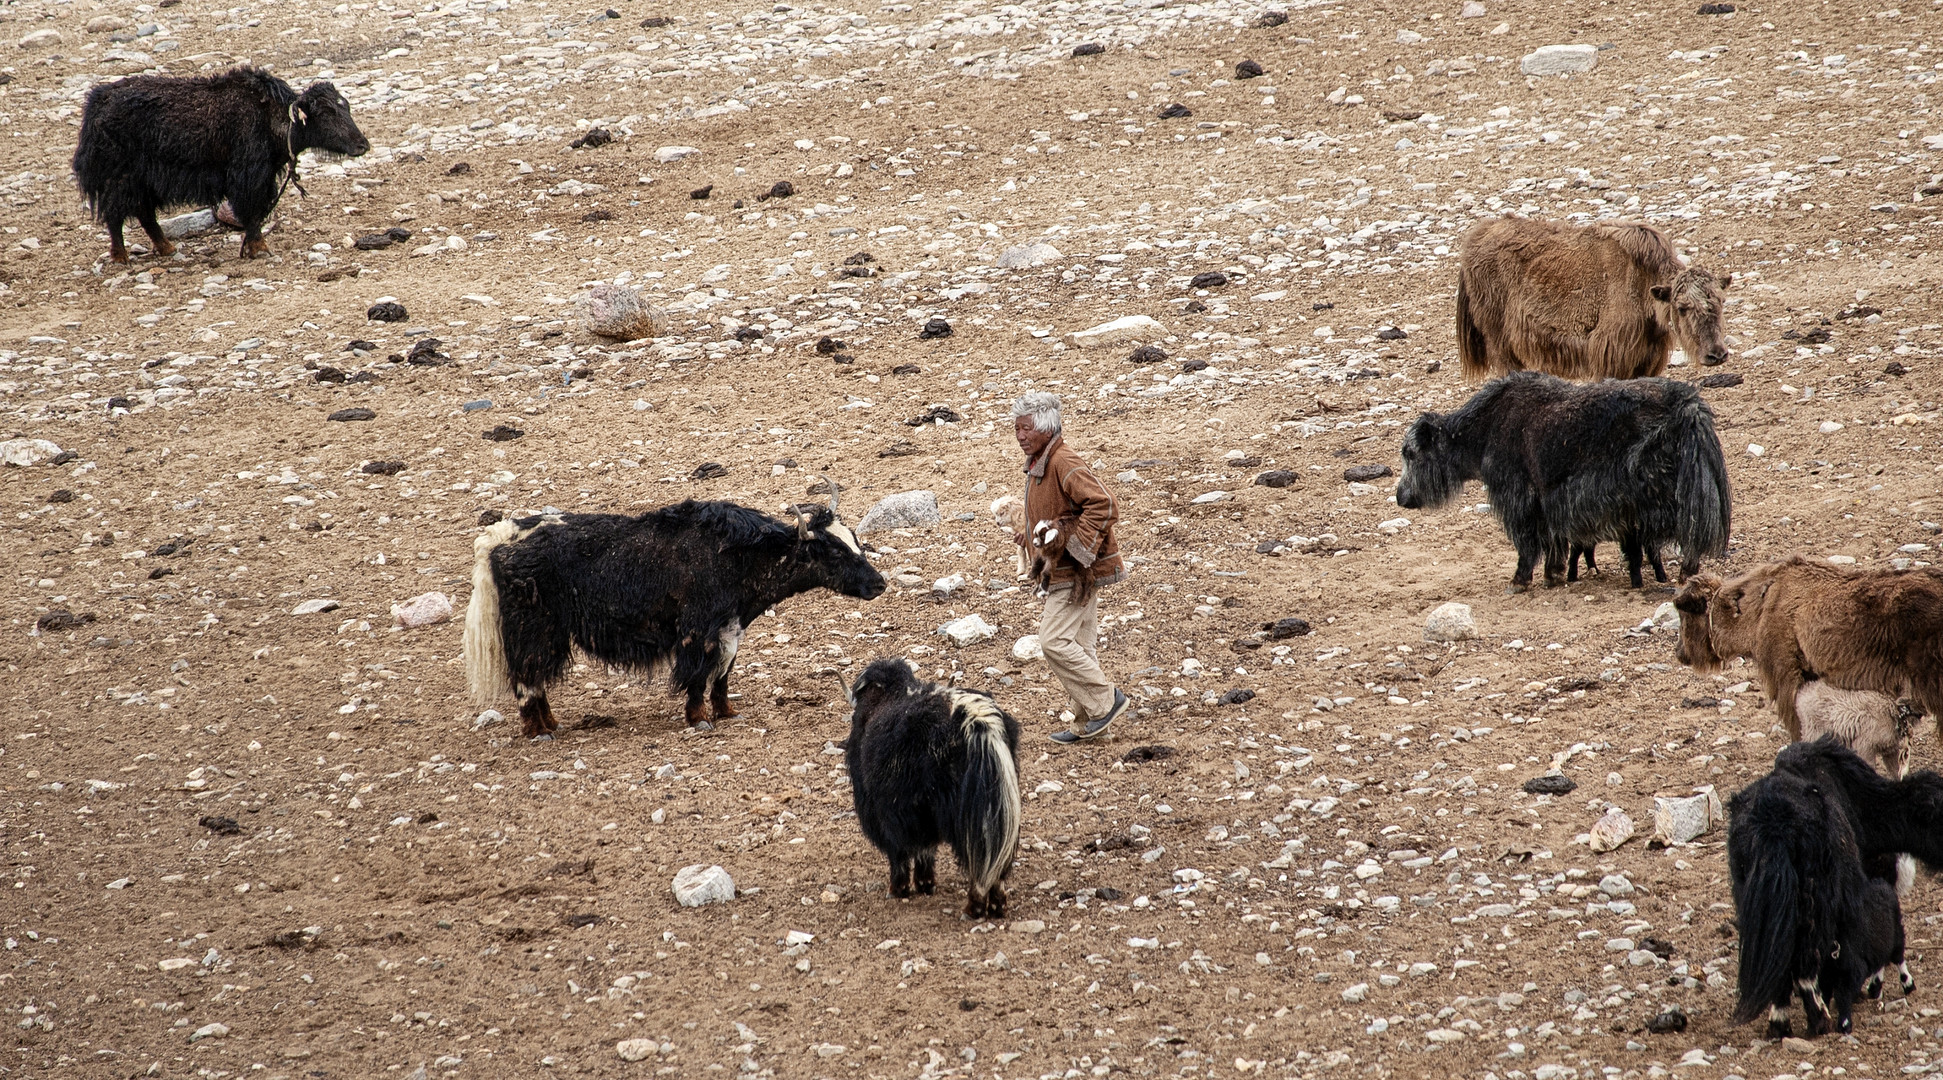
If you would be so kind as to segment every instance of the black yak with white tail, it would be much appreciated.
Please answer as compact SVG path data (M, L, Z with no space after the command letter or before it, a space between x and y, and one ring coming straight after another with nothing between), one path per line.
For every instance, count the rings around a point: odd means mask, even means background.
M707 693L715 721L735 716L728 699L728 681L745 628L771 606L818 587L869 601L884 592L886 582L865 556L853 532L836 518L834 497L830 507L796 508L793 526L733 503L687 501L640 515L572 514L501 521L475 539L473 587L463 644L470 687L480 705L516 694L525 737L546 736L556 729L545 688L566 674L574 646L601 663L635 670L668 667L674 688L686 691L686 722L697 731L713 727L702 703Z
M1729 802L1728 864L1740 936L1739 998L1733 1021L1742 1024L1768 1012L1770 1039L1791 1034L1786 1009L1798 996L1811 1038L1825 1033L1832 1027L1843 1034L1851 1030L1853 1004L1862 993L1878 997L1885 970L1894 967L1905 995L1915 984L1906 966L1893 848L1880 846L1903 841L1906 827L1929 825L1924 851L1937 848L1935 811L1943 779L1925 772L1900 782L1884 778L1830 737L1811 744L1794 744L1778 757L1774 771L1737 793Z
M987 694L920 681L904 659L886 657L870 664L849 690L854 712L846 756L859 823L866 837L890 860L891 895L902 898L935 891L935 846L948 843L969 880L968 918L1003 918L1008 901L1001 881L1010 873L1019 839L1021 808L1016 752L1020 725Z
M241 254L245 259L268 251L260 229L279 201L283 187L294 179L297 159L308 148L358 157L371 146L351 117L349 104L331 82L317 82L300 94L269 72L246 66L204 77L136 76L95 86L86 96L73 168L80 190L110 234L112 261L128 261L122 230L126 218L135 217L149 236L156 255L171 255L176 247L164 236L155 212L176 205L216 206L226 200L244 232Z
M1547 586L1559 585L1572 547L1620 539L1634 588L1641 588L1643 554L1671 542L1680 548L1682 579L1698 570L1700 557L1723 553L1730 533L1731 501L1727 473L1711 410L1689 383L1653 378L1580 385L1543 373L1520 372L1492 381L1452 414L1425 413L1408 429L1402 448L1404 468L1395 493L1400 508L1437 508L1457 498L1466 480L1483 480L1491 507L1518 551L1518 565L1509 591L1521 591L1531 585L1534 564L1543 563Z

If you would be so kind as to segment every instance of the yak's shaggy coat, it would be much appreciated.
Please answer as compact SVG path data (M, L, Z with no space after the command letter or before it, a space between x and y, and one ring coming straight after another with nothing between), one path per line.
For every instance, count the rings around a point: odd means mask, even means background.
M1676 658L1700 672L1713 672L1735 657L1751 657L1791 740L1802 737L1796 699L1804 683L1817 678L1838 688L1912 697L1936 722L1943 737L1943 573L1930 569L1855 572L1818 559L1792 556L1723 580L1710 574L1691 579L1674 600L1683 624Z
M1712 412L1691 385L1662 378L1579 385L1538 372L1522 372L1489 382L1458 410L1448 414L1425 413L1409 428L1402 445L1404 469L1396 490L1400 508L1437 508L1457 498L1466 480L1483 480L1491 505L1519 554L1512 589L1529 586L1534 565L1543 563L1547 585L1559 585L1572 547L1618 538L1626 555L1633 587L1641 587L1643 554L1671 542L1681 549L1683 578L1698 569L1700 557L1723 552L1731 529L1731 494Z
M352 119L348 103L330 82L316 82L299 95L284 81L258 68L243 67L204 77L137 76L95 86L85 98L73 170L81 192L110 233L112 261L127 262L123 233L124 219L135 216L149 236L156 255L169 255L175 250L157 222L156 211L179 205L216 205L227 200L244 230L242 255L246 258L268 251L260 232L304 150L313 148L356 157L368 151L369 143Z
M887 657L868 666L849 691L854 708L846 756L859 823L864 835L890 860L891 894L901 898L935 891L935 846L947 843L970 881L965 915L974 918L1002 918L1008 901L1001 881L1011 869L1019 839L1021 807L1016 753L1020 725L985 693L919 681L905 660Z
M1686 267L1660 230L1640 224L1604 223L1581 227L1509 216L1481 222L1464 236L1456 302L1457 339L1464 376L1473 380L1529 368L1576 380L1662 376L1676 344L1694 359L1712 367L1728 358L1721 318L1720 282L1706 270Z
M688 723L701 730L711 726L701 703L706 693L716 721L736 715L728 700L728 680L742 635L753 620L784 599L821 587L868 601L886 588L850 530L821 506L792 526L733 503L688 501L637 516L574 514L497 522L475 540L474 588L465 630L465 657L471 691L481 705L516 694L526 737L546 735L556 728L544 689L566 674L574 646L607 665L642 670L667 666L674 686L686 692Z

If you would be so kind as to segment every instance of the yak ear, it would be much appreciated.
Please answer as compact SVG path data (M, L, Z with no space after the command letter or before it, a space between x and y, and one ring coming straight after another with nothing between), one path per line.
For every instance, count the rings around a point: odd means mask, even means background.
M1671 287L1664 285L1656 285L1651 287L1650 292L1655 300L1663 302L1670 300L1672 293Z
M1709 603L1716 594L1721 580L1713 574L1694 574L1680 590L1673 602L1677 610L1697 615L1706 613Z

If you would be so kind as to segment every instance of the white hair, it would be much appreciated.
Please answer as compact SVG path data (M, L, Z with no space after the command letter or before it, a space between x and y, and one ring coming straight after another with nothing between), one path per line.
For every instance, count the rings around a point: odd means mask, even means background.
M1056 394L1040 391L1026 392L1013 406L1012 413L1015 420L1022 417L1030 417L1035 429L1041 432L1057 435L1062 431L1061 400Z

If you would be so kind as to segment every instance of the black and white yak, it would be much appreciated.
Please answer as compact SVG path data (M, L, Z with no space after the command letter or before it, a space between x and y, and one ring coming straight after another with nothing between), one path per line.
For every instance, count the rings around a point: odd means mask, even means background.
M1905 781L1888 781L1830 738L1805 746L1810 753L1778 758L1775 770L1737 793L1729 802L1728 861L1740 939L1739 998L1732 1021L1743 1024L1767 1012L1769 1038L1791 1035L1787 1009L1799 997L1809 1036L1851 1031L1853 1006L1859 996L1879 997L1886 969L1893 967L1905 996L1915 984L1907 968L1893 852L1871 849L1872 827L1866 822L1879 810L1892 822L1906 819L1912 810ZM1852 802L1849 781L1868 776L1867 786L1885 797L1880 805Z
M901 898L935 891L935 846L947 843L970 882L965 914L972 918L1003 918L1008 900L1002 882L1012 867L1020 834L1021 802L1016 754L1020 725L986 693L921 681L902 658L883 658L870 664L847 691L854 706L846 756L859 823L866 837L890 860L890 895Z
M176 249L164 234L155 214L171 206L227 204L244 233L241 254L245 259L268 252L260 230L296 174L297 160L307 148L356 157L371 146L352 118L348 103L331 82L316 82L300 93L269 72L247 66L200 77L136 76L94 86L84 100L78 144L72 163L77 184L110 235L112 262L129 261L123 235L125 218L135 217L149 236L155 255L170 255Z
M501 521L476 537L473 591L465 624L464 651L470 689L480 705L516 696L525 737L546 736L556 729L545 688L566 674L574 647L607 665L638 670L667 667L674 687L686 692L686 720L693 731L713 727L702 701L707 694L715 722L737 715L729 701L728 681L742 635L757 616L789 597L820 588L869 601L884 592L886 582L865 555L854 533L836 517L834 496L830 507L796 508L793 525L737 504L691 500L638 515L570 514Z
M1731 494L1712 412L1692 386L1675 380L1648 378L1581 385L1538 372L1520 372L1489 382L1454 413L1425 413L1409 429L1402 444L1403 472L1396 489L1397 505L1407 509L1438 508L1457 498L1467 480L1482 480L1492 509L1519 553L1510 591L1521 591L1531 585L1534 566L1542 563L1547 586L1559 585L1574 547L1590 548L1601 540L1620 540L1634 588L1643 586L1642 565L1648 552L1662 582L1657 551L1668 542L1680 547L1682 580L1697 571L1701 557L1724 552L1731 529Z

